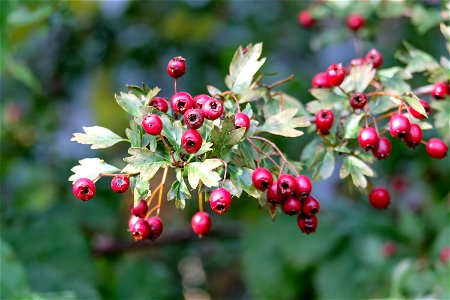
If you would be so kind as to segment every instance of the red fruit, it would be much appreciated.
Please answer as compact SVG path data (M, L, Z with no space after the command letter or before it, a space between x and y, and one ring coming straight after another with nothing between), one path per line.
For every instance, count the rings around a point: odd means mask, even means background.
M318 221L316 215L314 214L310 216L305 216L307 215L300 214L298 217L297 222L298 226L301 230L302 232L307 234L308 235L311 233L315 232L318 224Z
M432 94L432 96L436 99L443 99L448 95L450 94L450 90L448 84L447 84L444 82L436 82L433 87Z
M162 97L154 97L150 102L150 106L152 106L156 108L160 111L166 113L168 110L168 104L166 99Z
M185 152L192 154L198 152L198 151L201 147L202 143L202 138L200 134L197 130L193 129L187 129L183 134L181 140L182 147L187 151Z
M130 181L128 177L124 175L115 175L111 181L111 188L114 192L119 193L123 193L128 190L128 189L130 185Z
M367 97L365 93L355 93L351 95L350 104L351 105L353 109L362 109L367 103Z
M203 94L199 94L201 95L198 95L193 98L194 104L194 108L199 109L201 109L204 103L209 100L212 99L209 95Z
M384 244L383 243L382 250L382 255L385 257L391 257L395 254L396 250L396 245L392 242L388 242Z
M385 159L390 155L391 151L391 143L389 139L385 137L380 137L378 143L376 147L372 149L372 152L375 157L381 160L381 159Z
M424 119L431 114L431 108L429 104L425 100L421 99L419 99L419 101L424 108L426 113L426 116L423 115L417 111L411 106L409 107L409 111L412 116L418 119L422 120Z
M148 208L148 206L147 201L141 199L137 204L137 205L132 204L130 211L132 215L142 218L144 218L147 212Z
M144 220L148 223L150 229L150 233L148 234L148 238L153 241L160 236L163 230L163 223L161 219L160 218L155 216L156 217L150 217Z
M307 176L303 175L298 175L300 176L295 177L295 179L297 183L297 187L295 191L295 195L298 197L306 198L311 192L312 190L312 184L310 180Z
M271 173L268 169L264 168L258 168L253 171L252 176L252 181L255 188L259 190L264 191L270 187L272 186L273 181L273 177Z
M334 118L334 116L331 110L322 109L317 113L315 117L316 123L316 127L318 131L325 135L328 134L333 124Z
M141 123L144 130L147 134L155 136L160 134L163 128L163 125L161 120L159 116L154 114L149 114L143 118L142 123Z
M376 68L380 67L383 63L383 57L381 53L377 50L376 49L372 49L366 54L365 58L366 62L370 63L372 64L374 68Z
M352 30L355 31L357 31L365 25L365 19L362 15L356 14L352 14L347 17L347 27Z
M179 56L175 57L170 60L167 67L167 71L170 76L174 78L178 78L184 75L186 70L186 61L183 57Z
M267 201L272 204L275 205L282 203L285 197L286 196L282 195L278 187L277 182L274 182L267 191Z
M422 142L422 130L419 125L415 124L411 124L410 127L410 129L406 135L403 139L403 140L408 147L412 147L413 148Z
M327 69L326 73L327 77L327 80L331 86L338 86L342 83L345 78L346 73L345 68L341 65L343 64L331 64Z
M298 14L298 21L299 25L303 27L308 28L312 27L315 23L315 21L314 19L309 12L310 11L304 10Z
M410 129L410 123L408 119L404 116L400 114L396 114L391 117L389 124L390 134L395 138L402 138L406 136Z
M172 96L172 97L170 101L170 104L173 111L176 112L183 114L189 109L193 108L194 104L194 101L189 93L185 92L179 92Z
M235 121L234 123L237 128L245 128L245 132L246 131L249 129L250 125L250 120L248 116L244 113L236 113L235 117Z
M437 138L432 138L427 142L426 147L426 151L429 156L433 158L440 159L444 158L446 156L448 148L446 144L441 140Z
M378 134L374 128L369 127L362 129L359 133L358 138L360 145L364 150L368 151L368 150L376 148L379 142L379 138Z
M143 219L139 219L134 222L130 222L131 220L130 218L129 224L133 225L129 228L133 237L137 241L145 239L149 236L151 232L151 228L149 224Z
M209 199L210 205L213 211L219 214L222 214L228 211L232 201L231 195L227 189L223 188L216 188L216 189L212 191Z
M128 227L131 232L134 227L137 221L143 219L139 217L134 215L131 215L129 219L128 226Z
M193 129L197 129L201 127L204 121L204 117L202 111L199 109L188 109L184 114L184 120L187 127Z
M211 98L204 103L202 107L202 111L206 119L210 120L214 120L219 119L223 112L223 105L221 101L217 99Z
M320 205L318 201L315 197L311 196L309 196L303 200L302 211L303 214L309 216L313 215L319 212L320 208Z
M444 247L441 251L439 257L441 261L441 262L446 263L449 261L450 257L450 247L446 246L448 247Z
M390 197L389 193L386 189L381 187L377 187L372 190L369 195L369 200L371 204L374 208L381 209L385 209L389 206L390 202Z
M325 72L319 72L313 77L312 82L312 87L315 88L330 88L333 86L328 82L327 75Z
M79 199L83 201L87 201L91 199L95 196L96 190L95 183L91 180L87 178L80 178L73 183L73 192L75 196Z
M281 194L284 195L290 195L295 192L295 191L297 187L297 183L295 179L292 175L286 174L284 174L279 177L277 182L278 188Z
M199 212L198 212L192 217L191 221L191 225L193 230L200 238L204 235L208 234L210 232L211 226L211 222L209 214L205 212L201 211Z
M283 212L290 216L294 215L299 213L301 209L301 203L297 198L293 197L288 197L284 202L282 206L282 208Z

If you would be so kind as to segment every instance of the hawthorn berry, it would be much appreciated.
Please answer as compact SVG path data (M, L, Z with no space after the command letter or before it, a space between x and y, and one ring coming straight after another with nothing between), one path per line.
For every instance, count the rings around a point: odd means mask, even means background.
M163 125L161 120L159 116L155 114L150 114L146 116L144 116L144 117L141 124L145 132L150 135L156 136L160 134L163 128Z
M422 130L419 125L415 124L411 124L410 127L410 129L407 133L403 139L404 143L409 147L415 148L414 147L421 143L422 139Z
M379 142L379 137L377 132L375 129L370 127L366 127L361 130L358 135L358 140L360 145L364 150L368 151L368 150L376 148Z
M73 192L76 197L77 198L83 201L87 201L91 199L95 196L96 190L95 183L91 180L87 178L80 178L73 183Z
M377 50L375 49L371 49L366 55L365 57L365 61L372 64L373 68L379 68L383 63L383 57L381 53Z
M268 169L259 167L261 168L259 168L255 169L252 174L252 181L255 188L259 190L264 191L271 187L273 182L273 178L272 174Z
M391 151L391 143L389 139L385 137L380 137L378 141L378 142L377 146L372 149L372 152L374 156L378 159L385 159L390 155Z
M409 106L409 111L412 116L418 119L422 120L424 119L431 114L431 108L429 104L429 103L422 99L419 99L420 104L422 105L425 110L426 114L426 116L423 115L417 111L411 106Z
M306 10L303 10L299 12L298 17L298 23L303 27L308 28L312 27L315 23L315 21L310 12Z
M327 68L326 72L327 80L331 86L338 86L344 81L346 73L345 68L341 65L343 64L332 64Z
M191 220L191 225L193 230L200 238L204 235L208 234L210 232L211 226L211 222L210 215L204 211L200 211L195 214L194 215Z
M181 138L181 143L182 147L186 150L187 153L192 154L198 152L198 151L201 147L202 143L202 138L200 134L197 130L193 129L187 129L183 134Z
M131 215L129 219L128 224L129 231L132 231L132 227L133 229L137 221L142 219L143 218L133 215Z
M169 62L167 67L167 71L170 76L174 78L178 78L183 76L185 74L186 68L186 61L183 57L179 56L172 58Z
M159 217L155 216L154 217L150 217L146 219L145 220L149 226L150 230L150 231L147 237L151 240L153 241L158 238L161 234L163 230L163 223L161 219Z
M148 206L147 201L146 201L142 199L137 203L137 205L132 204L130 211L132 215L142 218L144 218L147 212L148 208Z
M236 113L234 123L237 128L245 128L245 132L246 131L249 129L250 125L250 120L248 116L244 113Z
M438 100L443 99L448 95L450 94L450 90L448 84L444 82L436 82L433 87L432 94L433 97Z
M410 123L408 119L404 116L400 114L396 114L391 117L389 124L389 126L390 134L395 138L402 138L406 136L406 135L409 131L410 127Z
M232 201L232 198L230 193L227 189L223 188L217 188L212 191L210 196L209 199L210 205L213 211L219 214L222 214L228 211Z
M356 32L357 31L365 25L365 19L362 15L356 14L352 14L348 16L346 21L347 25L348 28Z
M355 93L351 95L350 101L350 105L351 105L353 109L362 109L367 103L367 97L365 93Z
M114 192L119 193L123 193L127 191L130 185L130 181L127 175L115 175L111 181L111 188Z
M331 110L323 109L317 113L315 117L317 130L321 133L325 135L328 134L333 124L334 118L333 112Z
M312 87L315 88L331 88L332 86L328 81L327 74L324 72L319 72L313 77L312 82Z
M282 208L283 212L290 216L294 215L299 213L301 209L301 203L297 198L290 196L284 202L282 206Z
M447 153L448 147L443 141L437 138L432 138L427 142L426 147L426 151L429 156L433 158L440 159L444 158L445 157Z
M267 201L272 204L275 205L282 203L285 197L285 196L281 194L280 190L279 190L277 182L273 182L273 183L267 191Z
M193 108L194 104L194 101L189 93L185 92L179 92L172 96L172 97L170 101L170 104L173 111L179 113L183 114L189 109Z
M307 196L303 201L302 206L302 213L305 215L310 216L319 212L320 208L320 205L318 201L315 197L311 196Z
M392 257L395 253L397 249L396 244L392 242L388 242L384 244L383 243L381 251L383 256L389 258L387 257Z
M223 112L223 105L221 101L217 99L212 98L206 101L205 101L202 107L202 111L204 115L205 118L209 120L214 120L219 119Z
M203 112L199 109L195 109L194 108L187 110L184 114L184 121L187 127L192 129L196 129L200 128L203 124L204 120Z
M166 99L162 97L155 97L150 101L149 105L154 107L158 109L158 110L162 112L167 113L168 109L168 104Z
M389 193L386 189L381 187L373 188L369 195L369 200L371 204L374 208L381 209L386 209L389 205L391 200L390 197Z
M278 188L281 194L284 195L291 195L296 190L297 186L297 182L295 178L291 175L287 174L284 174L279 177L277 182Z
M448 247L441 248L443 249L440 251L439 258L442 263L447 263L450 259L450 247L446 246Z
M294 193L298 197L302 197L302 198L306 197L311 193L312 189L312 184L310 180L307 176L303 175L298 175L300 176L295 177L295 179L297 183L297 187Z
M302 232L307 234L308 235L311 233L315 232L318 225L318 223L317 216L314 214L310 216L305 215L303 214L299 214L297 221L298 226L301 230Z
M129 229L132 235L136 241L142 240L148 238L151 232L151 228L149 224L148 224L146 220L139 218L133 222L129 222ZM132 221L131 218L130 221Z
M193 98L194 104L194 108L199 109L201 109L204 103L209 100L212 99L209 95L203 94L199 94L201 95L198 95Z

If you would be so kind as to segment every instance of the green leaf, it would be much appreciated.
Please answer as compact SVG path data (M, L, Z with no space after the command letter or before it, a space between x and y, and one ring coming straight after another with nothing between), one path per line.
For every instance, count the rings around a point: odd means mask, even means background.
M431 106L433 110L434 120L434 126L439 130L446 141L446 142L450 142L450 137L448 134L448 128L450 128L450 101L432 101Z
M145 98L146 98L145 102L142 104L147 105L148 105L153 98L158 95L158 93L162 90L158 87L156 87L152 89L147 93Z
M252 182L252 178L253 170L249 168L245 167L237 167L230 164L228 171L229 171L231 183L232 183L236 190L236 197L240 197L243 190L250 196L257 199L260 199L263 193L255 188Z
M0 258L2 263L2 267L0 269L1 274L0 287L0 297L4 299L13 299L28 292L28 288L27 275L24 267L7 242L2 239L0 242Z
M115 167L104 162L104 160L97 158L86 158L79 161L80 165L74 166L71 170L74 174L69 177L69 181L75 181L81 178L88 178L92 180L96 179L100 173L106 173L111 174L120 171L119 169Z
M207 86L208 93L212 96L219 94L221 94L221 91L215 87L211 85L207 85L206 88Z
M22 26L29 26L36 23L43 21L49 17L54 11L54 6L49 4L45 5L44 2L42 6L37 6L33 9L27 5L21 5L19 6L8 14L6 14L7 20L8 25L17 27Z
M160 168L164 168L170 166L171 162L167 160L167 158L157 153L154 153L145 148L144 149L138 148L130 148L128 152L132 156L124 158L124 161L129 164L121 171L125 173L135 174L139 173L142 181L149 181L157 173Z
M215 157L221 157L229 152L231 148L239 143L243 137L245 133L245 128L241 128L235 129L234 121L234 117L227 117L223 122L221 128L215 126L211 132L211 139L214 146L212 155Z
M361 120L364 116L364 114L358 114L360 115L352 114L346 120L344 126L344 139L356 139L361 128L361 126L359 126L359 124Z
M362 92L368 87L370 83L374 78L377 70L373 68L371 64L364 64L362 65L357 65L352 67L349 75L345 77L345 79L341 86L345 91L349 91Z
M272 98L278 101L276 102L282 101L282 105L283 109L297 109L297 115L302 116L309 116L309 114L300 100L292 96L285 93L278 94L278 93ZM274 102L278 107L279 103ZM272 111L273 115L274 111Z
M440 68L439 64L437 63L431 55L423 51L417 49L408 43L404 41L404 45L407 50L399 50L395 55L395 57L407 65L405 68L405 71L411 73L427 71L433 72L435 70Z
M138 176L137 175L133 193L134 199L134 205L136 205L141 199L145 200L149 198L150 197L152 192L151 190L151 186L148 181L149 180L143 180L141 176Z
M300 127L306 127L310 125L310 123L306 117L293 117L297 114L297 109L285 109L269 118L256 132L266 132L287 137L297 137L303 135L302 131L294 129Z
M340 106L344 103L348 103L349 99L345 96L336 94L333 90L325 89L311 89L310 92L317 100L308 102L306 106L306 110L310 113L316 115L319 110L324 109L331 109L335 106Z
M141 99L144 97L138 98L135 94L131 93L126 93L120 92L120 95L115 95L116 100L119 105L127 112L133 116L137 116L141 114L140 107L143 106L143 102Z
M7 72L16 79L28 87L33 91L37 93L40 93L42 89L40 81L38 79L29 67L28 65L23 62L18 61L10 57L5 60L6 68Z
M393 68L383 69L378 71L378 76L381 82L387 91L393 91L397 93L403 93L411 90L410 85L405 81L412 78L412 74L403 69L399 67L391 67Z
M132 147L144 147L147 145L143 146L142 145L142 137L140 129L134 121L130 121L130 128L127 128L125 131L126 135L129 140Z
M106 128L99 126L94 126L92 127L83 127L84 133L75 133L71 140L71 141L75 141L81 144L92 144L91 149L97 149L106 148L110 147L119 142L124 141L128 141L121 137L110 130Z
M415 5L412 9L411 21L413 25L417 28L417 31L421 34L423 34L433 27L437 26L441 20L441 13L439 10L431 9L426 9L420 5Z
M402 95L402 96L406 103L411 106L411 107L422 115L428 118L426 111L422 104L420 103L419 99L415 94L411 92L408 92Z
M176 121L172 123L168 116L164 115L160 116L163 126L162 135L167 138L167 139L177 152L179 152L181 148L181 138L184 130L182 126L181 121Z
M177 180L174 181L170 189L167 194L167 200L170 201L175 200L175 206L180 210L184 210L186 200L190 199L191 195L182 175L182 173L180 169L176 169L176 174Z
M188 175L188 181L191 187L194 189L197 187L200 181L206 186L209 187L218 186L220 179L221 179L218 173L212 170L222 165L221 160L217 159L207 159L202 162L193 162L189 163L186 167Z
M313 162L314 162L310 167L313 171L312 180L314 181L322 179L325 179L331 176L334 170L335 166L335 161L334 152L330 149L325 150L327 151L318 152L316 157L314 158Z
M367 180L364 176L374 177L376 175L372 168L363 161L356 157L352 156L345 156L342 166L340 170L340 178L343 179L350 175L355 186L363 188L367 188Z

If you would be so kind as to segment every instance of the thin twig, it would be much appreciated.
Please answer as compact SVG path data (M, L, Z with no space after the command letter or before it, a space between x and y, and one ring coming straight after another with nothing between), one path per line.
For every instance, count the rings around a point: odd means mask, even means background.
M270 90L282 84L292 80L294 79L294 75L292 73L290 76L286 78L273 83L269 85L262 85L265 87Z
M164 170L162 178L160 185L161 185L161 190L160 188L157 209L157 216L159 216L160 210L162 203L162 197L164 189L164 186L166 179L168 171L168 170L167 166Z
M160 138L161 140L165 146L168 150L172 158L174 164L176 164L176 160L173 154L173 152L170 147L165 140L163 135L161 133Z
M280 165L276 163L273 159L260 148L252 141L249 139L246 140L254 147L257 152L266 156L266 158L268 158L274 165L275 166L279 169L281 169Z

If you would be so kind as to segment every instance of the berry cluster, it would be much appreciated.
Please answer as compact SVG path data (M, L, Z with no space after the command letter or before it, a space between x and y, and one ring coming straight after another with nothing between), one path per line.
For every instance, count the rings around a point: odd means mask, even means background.
M362 28L363 28L366 22L366 20L364 16L360 14L354 13L353 14L349 14L346 19L346 25L348 29L354 32L356 32ZM309 28L314 26L316 22L315 18L313 16L309 10L303 10L299 12L297 17L299 25L305 28Z

